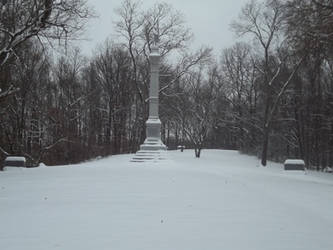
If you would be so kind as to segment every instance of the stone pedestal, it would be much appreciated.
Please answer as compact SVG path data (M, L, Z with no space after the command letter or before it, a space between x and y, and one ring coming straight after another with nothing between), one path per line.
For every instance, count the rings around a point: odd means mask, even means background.
M284 170L295 170L304 171L305 169L305 164L303 160L301 159L287 159L284 163Z
M159 78L160 56L159 51L157 46L153 45L150 55L150 61L151 73L150 78L149 101L149 117L146 123L146 138L144 142L140 147L140 150L136 154L132 160L132 161L137 162L153 161L157 161L166 159L166 152L167 148L161 140L161 122L159 118Z
M146 123L146 131L147 137L143 144L140 146L140 150L146 150L150 151L155 150L166 150L166 146L163 143L160 138L161 134L160 130L161 128L161 121L158 119L148 119Z

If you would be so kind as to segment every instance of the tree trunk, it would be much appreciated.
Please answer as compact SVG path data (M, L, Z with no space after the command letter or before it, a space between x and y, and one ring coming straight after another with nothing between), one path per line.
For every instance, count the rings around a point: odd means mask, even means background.
M195 156L196 158L200 158L201 152L201 147L195 147Z
M170 148L170 123L168 120L167 125L167 134L166 137L167 135L166 141L167 147Z
M178 126L176 122L175 131L175 145L177 148L179 144L179 140L178 127Z
M266 168L267 162L267 154L268 150L269 136L269 127L267 124L264 128L263 142L262 149L261 162L262 166L265 166Z
M261 158L261 162L262 166L266 166L267 164L267 156L269 140L270 128L270 124L269 115L271 103L271 91L270 86L266 85L267 90L265 104L264 122L263 135L262 153Z

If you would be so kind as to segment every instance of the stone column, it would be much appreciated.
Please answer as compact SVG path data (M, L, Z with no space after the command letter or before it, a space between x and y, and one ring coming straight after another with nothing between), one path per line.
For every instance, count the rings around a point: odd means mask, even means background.
M159 77L160 59L160 55L159 50L156 44L154 44L151 49L150 58L150 65L151 69L150 76L149 102L149 117L146 123L146 139L143 145L140 146L140 150L150 151L161 150L166 150L166 147L161 140L161 122L159 118Z

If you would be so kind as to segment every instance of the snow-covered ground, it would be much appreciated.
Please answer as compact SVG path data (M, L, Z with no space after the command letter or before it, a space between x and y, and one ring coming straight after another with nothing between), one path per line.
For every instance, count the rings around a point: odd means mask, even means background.
M49 167L11 171L0 173L0 250L47 250L51 249L74 250L207 250L249 250L286 250L308 250L333 250L333 175L310 172L284 172L282 165L270 163L268 168L258 167L259 163L257 159L231 151L206 150L202 154L202 158L195 160L193 151L177 152L169 152L170 161L160 164L129 163L130 155L117 156L73 166Z

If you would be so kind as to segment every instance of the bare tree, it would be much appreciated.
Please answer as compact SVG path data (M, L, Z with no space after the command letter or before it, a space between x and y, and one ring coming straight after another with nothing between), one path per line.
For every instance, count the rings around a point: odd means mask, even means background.
M149 83L149 55L155 35L159 41L159 47L161 51L162 58L164 58L173 51L183 51L188 48L188 43L192 36L188 28L185 27L185 22L183 16L179 12L174 10L171 5L164 3L157 3L150 9L146 11L141 10L141 1L124 0L121 7L116 10L120 18L116 23L117 33L124 39L124 43L128 50L131 57L134 77L134 83L139 97L142 102L147 98Z
M143 19L140 7L140 2L135 2L131 0L123 0L121 7L117 9L117 13L121 19L115 24L118 34L124 39L125 43L124 43L130 54L133 68L134 82L138 97L139 97L142 103L145 97L142 88L142 82L139 81L139 72L138 65L140 58L142 54L142 49L139 45L141 42L141 38L144 20Z
M196 157L199 158L201 155L201 151L204 147L207 141L209 133L214 125L215 121L214 115L216 107L216 100L219 94L221 85L219 79L217 68L213 65L209 66L209 64L201 64L196 71L192 70L191 73L185 76L180 80L182 83L182 88L181 93L178 94L173 102L169 103L174 118L181 128L183 135L189 141L194 148Z
M60 42L77 38L82 31L86 22L92 15L91 8L88 8L86 0L25 0L7 0L5 1L0 1L0 67L4 66L8 60L13 55L18 55L17 51L21 45L33 38L37 38L42 44L51 43L54 39ZM0 89L0 98L3 98L18 91L19 90L11 85L6 89Z
M264 2L260 2L253 0L243 7L239 20L233 23L232 27L238 35L243 35L250 34L256 42L260 44L263 51L262 65L258 64L257 68L263 77L263 82L262 87L264 95L263 135L262 145L261 162L264 167L267 163L267 155L272 119L282 96L289 85L300 64L302 63L303 58L296 62L294 69L290 74L290 77L282 85L279 90L275 91L274 89L283 64L286 58L278 58L278 62L277 64L275 51L277 51L283 44L279 36L283 25L283 6L279 0L268 0ZM279 94L273 94L277 92Z
M332 24L333 20L333 6L331 1L296 0L292 1L287 1L284 5L284 18L287 24L286 27L286 31L288 34L290 43L294 46L297 51L315 51L319 49L325 49L329 51L331 50L333 39L333 28Z
M331 166L333 161L331 148L333 144L332 127L328 121L330 112L327 109L331 94L327 87L332 84L328 77L333 60L332 54L333 48L333 25L332 1L328 0L315 1L307 0L286 1L285 8L286 31L288 35L289 46L299 55L305 57L305 61L300 70L301 72L295 87L294 99L296 100L295 114L295 118L297 126L295 127L298 144L298 150L305 160L308 166L314 165L319 169L326 166L328 161Z
M0 1L0 8L1 13L0 24L0 37L1 41L0 54L0 65L4 65L8 59L8 57L14 53L16 48L32 37L61 40L66 39L76 38L79 32L82 32L85 23L92 14L85 1L83 0L69 0L65 1L55 0L39 0L35 1L29 0L9 0L5 1Z
M253 56L249 45L242 43L236 43L233 47L224 50L221 57L221 69L223 73L226 87L225 96L226 100L230 103L231 110L229 114L231 117L230 122L233 122L236 129L237 142L239 150L247 150L245 137L249 135L255 125L256 121L254 117L256 113L258 94L256 81L257 77L257 71L252 56Z
M131 71L131 60L127 50L124 47L115 45L107 40L104 47L95 59L96 79L103 91L102 100L104 105L100 107L106 119L106 123L104 127L106 127L105 140L110 152L115 153L122 152L122 146L125 142L125 131L127 115L133 102L133 98L132 94L134 89L131 85L133 79L133 75ZM113 146L111 151L111 142L113 142Z
M331 0L320 0L322 1L317 0L313 0L314 3L318 6L325 8L329 10L333 10L333 4Z

